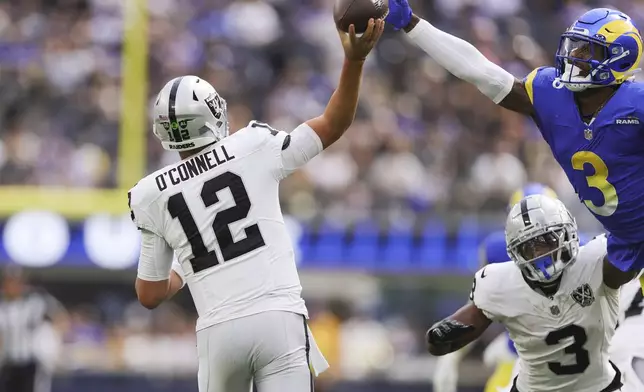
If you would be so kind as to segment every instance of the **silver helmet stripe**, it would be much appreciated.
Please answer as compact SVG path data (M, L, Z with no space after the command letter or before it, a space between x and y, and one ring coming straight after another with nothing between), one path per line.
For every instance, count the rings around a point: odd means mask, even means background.
M178 77L173 83L170 91L169 98L168 117L173 136L174 141L179 142L183 141L177 120L176 113L176 100L178 89L183 77Z

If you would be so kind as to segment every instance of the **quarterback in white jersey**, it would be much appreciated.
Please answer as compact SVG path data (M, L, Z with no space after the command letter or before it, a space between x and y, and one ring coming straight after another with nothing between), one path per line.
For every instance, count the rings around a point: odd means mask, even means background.
M179 152L181 160L142 179L128 194L132 220L141 231L142 241L136 288L139 301L148 308L153 308L176 293L187 282L198 312L197 345L199 360L199 392L249 392L253 381L259 392L312 391L313 379L310 368L317 374L329 367L311 337L306 323L307 313L294 260L294 251L286 229L278 198L279 182L337 140L351 124L355 115L364 60L382 34L385 22L371 20L367 31L358 39L354 29L340 35L345 53L345 60L338 86L322 115L305 122L289 133L278 131L263 123L253 122L229 136L226 103L209 83L195 76L178 77L167 83L160 92L154 106L153 131L165 149Z
M639 280L635 280L622 287L620 294L620 316L618 326L611 342L609 353L610 358L624 374L624 387L621 389L626 392L637 391L644 391L644 297Z
M519 357L518 376L514 378L511 392L607 392L620 390L621 384L621 371L609 361L608 349L618 318L620 284L613 281L612 265L606 261L606 236L599 236L580 248L575 220L561 201L542 195L532 195L523 199L511 209L506 224L507 248L513 262L488 265L476 273L468 304L446 319L428 329L427 338L430 354L443 355L458 349L479 337L493 320L504 324L515 345Z

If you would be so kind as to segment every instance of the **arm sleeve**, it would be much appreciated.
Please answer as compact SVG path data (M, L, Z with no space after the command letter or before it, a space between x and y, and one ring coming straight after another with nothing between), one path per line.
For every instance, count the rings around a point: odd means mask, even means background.
M273 143L279 155L278 171L275 176L280 180L283 179L304 165L323 151L323 146L320 138L311 127L303 123L297 127L289 134L280 131L276 140L279 143Z
M495 306L493 306L495 294L491 286L492 280L489 276L482 277L486 270L487 269L492 269L490 265L484 267L475 274L469 298L472 303L489 319L493 321L498 321L498 316L494 310Z
M475 85L482 93L498 104L509 94L515 82L514 76L489 60L471 44L461 39L441 31L426 21L422 19L407 35L413 42L428 54L439 64L455 76Z
M174 253L172 249L163 238L145 229L141 231L141 246L137 277L142 280L149 281L160 281L169 279L172 266Z
M140 185L138 184L128 192L128 206L130 210L130 217L137 228L142 231L148 231L160 236L161 235L154 222L148 213L145 201L145 188L140 189Z
M278 181L283 179L305 164L320 153L323 149L322 141L314 130L305 123L301 124L289 133L277 130L267 124L256 121L252 121L247 128L253 129L260 135L259 139L263 140L264 146L270 150L273 157L275 158L272 170L275 177Z

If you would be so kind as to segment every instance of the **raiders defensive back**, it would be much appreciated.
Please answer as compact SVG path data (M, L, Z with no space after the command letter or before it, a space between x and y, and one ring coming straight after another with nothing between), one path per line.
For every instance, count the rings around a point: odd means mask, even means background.
M523 199L511 209L506 224L507 249L512 262L487 265L476 273L468 304L449 317L430 328L427 337L430 354L441 355L454 351L475 339L494 321L503 323L514 343L519 357L518 376L514 378L511 391L520 392L558 391L563 392L607 392L619 390L621 386L621 371L609 361L608 348L617 323L619 307L619 285L606 278L605 268L613 268L606 260L606 237L602 235L580 248L576 222L562 202L543 195L532 195Z
M294 260L294 252L281 212L278 195L279 182L337 140L351 124L355 115L364 60L382 34L384 22L371 20L367 30L359 39L353 31L340 34L345 53L345 60L339 83L323 114L300 125L289 133L276 130L266 124L254 121L229 136L226 103L209 83L195 76L178 77L168 82L159 93L154 106L153 131L165 149L179 152L182 160L159 170L141 180L128 194L132 219L143 235L136 288L139 302L152 309L173 295L187 282L199 315L196 328L199 363L199 392L249 392L253 381L259 392L313 391L313 377L309 368L317 374L329 367L317 348L306 323L307 313ZM178 262L173 264L173 252Z
M619 323L612 340L609 352L610 358L624 374L623 380L624 384L622 390L627 392L634 391L644 391L644 339L642 335L644 331L644 298L639 280L634 280L622 287L620 294L620 312Z

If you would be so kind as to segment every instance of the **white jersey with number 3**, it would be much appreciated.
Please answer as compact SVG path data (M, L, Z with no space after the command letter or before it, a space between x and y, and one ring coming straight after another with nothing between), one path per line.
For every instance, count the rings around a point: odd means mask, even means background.
M621 288L620 297L620 314L619 325L611 342L610 353L610 358L619 368L624 374L624 386L622 391L626 392L637 391L644 391L644 346L644 297L639 280L633 280ZM639 366L635 363L639 362Z
M577 259L564 271L559 289L552 297L547 297L533 290L524 279L519 269L511 262L488 265L476 273L471 298L473 302L489 319L504 324L513 340L519 356L520 368L516 383L518 391L527 392L557 391L562 392L598 392L611 384L617 373L609 361L608 348L617 323L619 303L619 290L614 290L603 285L603 260L606 253L606 236L600 236L581 247Z
M279 132L262 123L251 122L248 126L189 158L168 166L144 178L129 193L133 221L140 229L149 231L164 239L173 250L182 268L199 315L197 331L228 320L268 311L287 311L307 315L294 258L294 250L282 216L278 194L279 181L322 151L320 139L309 126L302 124L290 134Z

